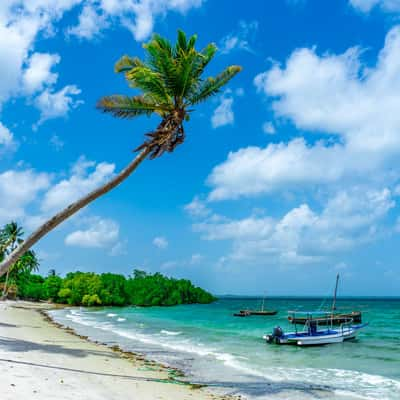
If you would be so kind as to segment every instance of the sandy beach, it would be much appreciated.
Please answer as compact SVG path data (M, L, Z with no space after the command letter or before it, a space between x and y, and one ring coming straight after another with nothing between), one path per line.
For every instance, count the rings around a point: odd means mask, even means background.
M141 357L115 351L104 345L90 342L52 324L40 313L40 309L45 309L49 306L26 302L0 302L0 356L1 400L16 400L28 398L44 400L48 399L73 400L79 399L90 400L137 399L144 400L167 399L182 400L186 399L201 400L209 400L218 398L204 390L174 381L173 370L145 360Z

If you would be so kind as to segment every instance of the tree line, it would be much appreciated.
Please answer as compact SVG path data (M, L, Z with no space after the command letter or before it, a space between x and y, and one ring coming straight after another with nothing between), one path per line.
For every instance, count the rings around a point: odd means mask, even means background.
M211 294L199 287L194 286L189 280L169 278L159 273L150 274L140 270L134 270L133 276L126 277L120 274L108 273L97 274L92 272L70 272L63 278L51 271L47 277L32 274L21 276L17 283L19 298L37 301L43 300L76 306L125 306L129 305L146 306L170 306L182 304L209 303L216 300Z
M170 306L182 304L203 303L209 303L216 300L211 294L201 288L194 286L189 280L169 278L159 273L150 274L135 268L132 276L126 277L120 274L108 273L97 274L92 272L69 272L64 278L57 275L55 270L50 270L48 276L44 277L35 273L39 267L39 261L34 251L29 250L9 269L6 275L0 278L0 286L3 298L12 297L36 301L44 300L76 306L125 306L129 305L146 306ZM0 261L17 245L23 241L23 230L14 221L3 227L0 231Z

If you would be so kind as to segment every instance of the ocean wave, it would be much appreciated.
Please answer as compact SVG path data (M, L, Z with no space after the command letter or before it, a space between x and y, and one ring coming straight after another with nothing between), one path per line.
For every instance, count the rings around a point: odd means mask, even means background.
M171 336L175 336L180 335L183 333L179 331L178 332L165 330L161 330L160 333Z
M123 322L126 321L126 318L117 318L118 323L119 322Z
M118 315L114 313L109 313L108 312L107 317L111 317L112 318Z

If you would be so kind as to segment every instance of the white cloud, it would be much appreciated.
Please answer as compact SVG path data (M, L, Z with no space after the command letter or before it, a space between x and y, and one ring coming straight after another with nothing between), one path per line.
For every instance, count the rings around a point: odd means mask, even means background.
M96 163L88 160L84 157L82 157L73 165L70 177L62 180L50 188L45 195L41 207L42 211L46 213L58 210L76 200L82 196L88 193L111 178L115 170L115 165L107 162Z
M178 12L184 14L192 8L196 8L201 6L203 0L126 0L122 1L112 0L102 0L99 2L93 2L83 8L81 15L80 14L78 25L69 29L69 33L88 39L92 38L114 21L118 24L130 30L137 41L143 41L150 35L153 29L156 18L164 16L167 12L172 11Z
M329 199L320 211L314 211L305 203L290 210L280 218L276 218L253 215L243 219L215 221L207 219L193 225L194 231L201 233L203 240L228 240L232 242L232 252L224 260L243 261L269 260L285 264L300 264L319 263L334 253L347 251L355 247L377 239L383 235L384 229L384 220L388 213L395 205L390 192L387 188L379 189L370 189L363 187L357 187L347 191L339 191Z
M159 236L161 237L155 237L153 240L153 245L160 249L165 249L167 248L169 244L167 239L165 237Z
M194 217L207 217L211 212L211 210L206 206L204 202L200 200L198 196L195 196L191 202L186 205L185 204L184 210L190 215Z
M375 152L389 154L400 151L400 137L397 133L400 127L400 118L397 112L400 102L397 94L400 88L400 26L396 26L387 34L384 48L380 51L377 64L374 68L369 68L363 64L360 58L360 49L350 48L344 54L318 56L313 49L299 49L292 53L283 69L277 64L270 70L257 76L255 80L256 87L267 95L276 97L272 107L277 115L291 119L298 128L340 135L349 150L353 152Z
M77 36L83 39L89 40L99 35L100 32L109 25L104 14L101 10L97 10L94 3L84 6L81 13L79 17L78 25L71 27L67 30L68 34Z
M222 54L226 54L236 49L252 52L252 50L249 41L254 37L256 32L258 28L258 21L253 21L248 23L244 21L239 21L239 27L237 31L226 36L221 40L220 45L220 51Z
M14 219L20 220L24 220L29 216L25 208L36 199L38 195L48 188L50 184L50 176L45 173L38 173L29 169L24 171L12 170L6 171L0 174L0 196L1 200L0 209L0 223L7 223Z
M99 217L90 218L87 224L88 228L81 230L77 230L67 235L65 239L65 244L69 246L74 246L86 248L105 248L115 244L119 236L119 224L110 219L103 219Z
M232 125L234 122L234 114L232 109L233 101L234 101L233 97L227 97L223 95L220 99L220 103L216 109L215 109L211 119L211 124L214 129L223 126L228 125Z
M48 89L44 90L35 100L35 105L41 112L40 118L38 125L42 124L45 120L66 116L70 110L79 106L84 101L77 100L73 97L81 93L81 91L76 85L68 85L56 92Z
M265 122L262 127L264 133L265 133L269 135L274 135L276 132L276 130L273 124L274 123L267 121L269 122Z
M12 151L17 147L17 143L15 142L14 137L11 131L5 126L0 122L0 154L5 152L6 151Z
M400 107L400 27L395 27L387 35L384 48L380 51L377 64L373 69L362 64L359 49L352 48L339 55L326 54L318 57L314 49L300 49L293 52L283 67L276 65L266 72L259 74L255 79L255 85L260 92L273 97L272 107L278 117L291 120L298 128L326 135L326 139L309 144L302 138L293 139L288 143L269 144L266 148L248 147L229 154L227 160L214 168L207 182L213 187L209 199L218 200L266 193L284 187L288 189L302 188L306 185L325 185L349 180L364 182L378 177L383 181L389 176L400 176L397 160L400 153L400 115L397 111Z
M0 82L0 104L9 99L10 95L15 95L23 85L24 77L24 65L27 61L29 71L29 52L34 50L34 43L39 33L44 31L51 32L53 23L60 19L64 13L82 1L82 0L8 0L0 4L0 74L2 78ZM39 80L34 77L31 70L31 76L26 76L30 85L34 80L38 86ZM50 72L48 72L47 79L51 78ZM36 64L36 72L40 66Z
M349 3L355 8L362 12L367 13L371 11L376 6L380 7L383 11L390 12L400 12L400 0L349 0Z
M52 67L60 62L60 57L58 54L38 53L33 53L30 57L28 61L28 67L24 70L22 78L24 91L25 91L29 94L42 90L44 86L48 86L56 83L58 78L58 74L51 72Z

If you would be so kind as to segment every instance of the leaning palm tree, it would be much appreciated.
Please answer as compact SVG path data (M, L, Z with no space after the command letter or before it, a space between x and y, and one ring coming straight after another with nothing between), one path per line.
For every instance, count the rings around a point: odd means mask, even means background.
M155 130L146 135L147 139L137 148L138 154L127 167L105 184L73 203L50 219L29 236L26 241L5 258L0 264L0 277L4 274L18 259L22 255L46 234L72 215L99 197L116 187L134 171L142 161L148 157L152 159L160 156L165 152L171 152L185 140L184 121L188 121L194 106L205 101L217 93L242 69L238 66L229 66L218 75L204 79L203 74L205 69L216 53L217 49L214 44L210 44L200 51L195 50L196 34L188 39L183 31L178 31L177 43L173 45L166 39L158 35L154 35L151 41L143 46L148 55L145 60L124 56L116 63L115 72L124 73L130 86L142 92L135 96L117 95L107 96L100 99L98 103L99 109L114 116L122 118L132 118L143 115L157 115L162 119Z

